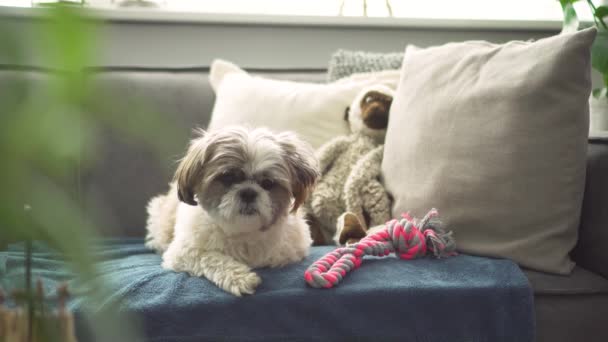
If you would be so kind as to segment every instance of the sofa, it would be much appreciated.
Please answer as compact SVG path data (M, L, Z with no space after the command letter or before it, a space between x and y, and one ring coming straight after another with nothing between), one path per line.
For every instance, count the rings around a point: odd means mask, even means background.
M104 236L124 238L142 237L145 233L146 203L153 195L166 190L177 160L182 155L195 127L207 127L214 102L214 94L208 82L208 67L174 69L128 68L108 68L91 70L96 86L110 93L115 108L130 109L120 113L127 120L142 118L132 112L142 108L151 109L173 123L179 135L171 136L173 140L167 143L170 149L160 154L142 143L128 138L116 130L104 129L94 167L74 173L72 187ZM571 255L577 265L570 276L560 276L522 269L533 290L537 341L608 341L608 330L602 325L608 321L608 215L608 137L591 136L588 145L586 186L578 242ZM40 86L51 71L41 69L1 67L0 72L0 92L24 78ZM326 70L247 70L271 78L318 82L325 82ZM159 140L166 136L160 127L147 127L147 122L143 119L139 124L150 129L158 129Z

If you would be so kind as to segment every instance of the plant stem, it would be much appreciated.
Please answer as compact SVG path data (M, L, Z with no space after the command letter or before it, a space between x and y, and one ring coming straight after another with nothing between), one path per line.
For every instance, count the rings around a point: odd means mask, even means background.
M32 292L32 282L31 278L32 262L32 241L30 236L27 236L25 240L25 265L26 271L25 276L26 290L25 288L27 311L28 324L27 331L27 341L32 342L33 336L34 307L34 296ZM26 230L32 229L30 216L31 206L25 203L23 214L24 219L23 223Z
M385 0L386 5L388 12L389 16L392 17L393 17L393 12L391 2L391 0Z
M27 341L31 342L33 337L33 331L34 309L34 305L31 282L31 275L32 243L31 239L27 238L25 246L26 260L26 292L27 302L28 322L28 326Z

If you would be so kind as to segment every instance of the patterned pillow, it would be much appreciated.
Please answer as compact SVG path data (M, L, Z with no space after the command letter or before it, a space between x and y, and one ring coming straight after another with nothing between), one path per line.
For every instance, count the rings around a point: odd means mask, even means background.
M331 57L328 68L328 81L330 82L347 77L355 73L361 73L385 70L400 70L404 54L403 52L383 53L359 51L341 50L337 50Z

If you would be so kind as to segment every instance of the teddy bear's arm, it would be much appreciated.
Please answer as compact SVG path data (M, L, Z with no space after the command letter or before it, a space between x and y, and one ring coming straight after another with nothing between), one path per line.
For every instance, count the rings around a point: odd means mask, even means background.
M368 223L365 220L364 212L366 212L370 221L369 224L371 226L384 223L390 219L390 201L387 193L379 178L381 174L381 165L383 153L383 146L379 146L366 154L355 164L348 177L344 188L346 211L356 214L362 222Z
M347 149L350 144L351 139L347 136L340 136L342 137L337 137L331 140L319 148L316 153L317 158L319 161L319 166L322 174L324 174L330 166L335 160L338 157Z

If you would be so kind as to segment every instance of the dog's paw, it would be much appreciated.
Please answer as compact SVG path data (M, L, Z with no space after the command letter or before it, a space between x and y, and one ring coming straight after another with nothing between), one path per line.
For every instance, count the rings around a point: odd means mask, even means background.
M147 238L145 243L145 247L149 249L154 250L156 253L161 254L166 250L166 246L163 246L157 241L152 238Z
M179 265L173 261L175 260L164 258L163 259L161 263L161 267L165 270L169 270L172 271L179 272L182 270L177 267Z
M223 288L234 295L239 296L246 295L250 295L254 294L257 287L261 284L262 280L256 273L252 272L248 272L244 273L240 273L232 274Z

